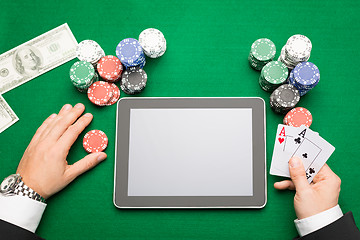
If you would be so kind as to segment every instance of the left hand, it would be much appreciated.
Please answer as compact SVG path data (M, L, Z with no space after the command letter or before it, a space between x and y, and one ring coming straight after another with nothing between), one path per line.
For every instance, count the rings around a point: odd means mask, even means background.
M79 135L92 120L93 116L89 113L81 116L85 109L83 104L78 103L74 108L69 104L64 105L58 114L53 114L46 119L36 132L25 152L18 166L17 172L21 175L24 183L46 199L64 188L78 176L83 173L92 168L105 159L108 156L102 152L89 154L82 159L72 165L68 165L66 158L71 147Z

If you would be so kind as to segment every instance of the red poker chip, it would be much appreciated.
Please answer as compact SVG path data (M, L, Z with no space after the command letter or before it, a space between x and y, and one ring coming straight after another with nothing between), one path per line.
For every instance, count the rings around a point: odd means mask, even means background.
M97 69L100 76L105 80L112 82L114 82L120 79L123 69L123 67L120 61L117 57L111 55L107 55L109 56L102 57L98 63L97 65Z
M101 106L102 106L106 105L113 96L113 92L112 87L109 83L102 81L96 81L98 82L94 82L89 88L87 93L88 95L89 100L96 105Z
M92 130L88 132L87 132L84 137L83 140L83 146L84 148L88 153L101 152L105 150L108 144L108 139L106 135L103 131L99 130Z
M112 85L113 96L106 105L108 106L117 103L117 102L120 98L120 91L118 87L113 83L110 83L111 87Z
M303 125L309 128L312 123L312 116L310 112L306 109L301 107L297 107L288 112L284 118L283 123L287 125L295 127L299 127Z

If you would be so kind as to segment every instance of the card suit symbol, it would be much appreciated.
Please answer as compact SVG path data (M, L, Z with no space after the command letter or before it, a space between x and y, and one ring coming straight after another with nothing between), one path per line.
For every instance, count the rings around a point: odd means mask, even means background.
M278 140L280 143L280 145L283 141L284 143L284 138L279 137Z
M303 158L307 158L308 157L307 153L303 153L305 154L302 154Z
M310 174L316 173L315 172L314 168L310 168L309 171Z
M300 144L301 142L301 138L299 137L295 139L294 140L296 144Z

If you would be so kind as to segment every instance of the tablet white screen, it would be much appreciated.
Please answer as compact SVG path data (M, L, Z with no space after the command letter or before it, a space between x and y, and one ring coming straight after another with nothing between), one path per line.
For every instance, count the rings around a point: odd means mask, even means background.
M252 108L227 108L205 109L130 109L129 157L128 190L128 196L253 196L252 144Z

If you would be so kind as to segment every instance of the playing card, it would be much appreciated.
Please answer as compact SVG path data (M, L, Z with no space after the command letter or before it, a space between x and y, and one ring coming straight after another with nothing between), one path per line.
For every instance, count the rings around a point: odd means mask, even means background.
M296 156L300 157L303 162L307 177L309 182L311 182L313 178L325 163L335 149L334 147L319 136L319 134L304 126L297 128L279 124L276 135L272 161L270 170L270 174L279 176L290 177L288 163L291 157Z
M292 142L298 129L298 128L285 125L281 124L279 124L277 129L274 148L271 165L270 172L270 174L274 175L283 176L288 176L290 175L286 174L286 169L288 169L288 162L292 153L296 150L291 148L293 147L289 147L286 145L290 142Z
M304 166L307 178L309 183L311 183L315 175L319 172L321 168L332 154L334 152L335 148L325 140L317 134L313 132L309 132L300 145L293 154L292 156L297 156L302 159Z

